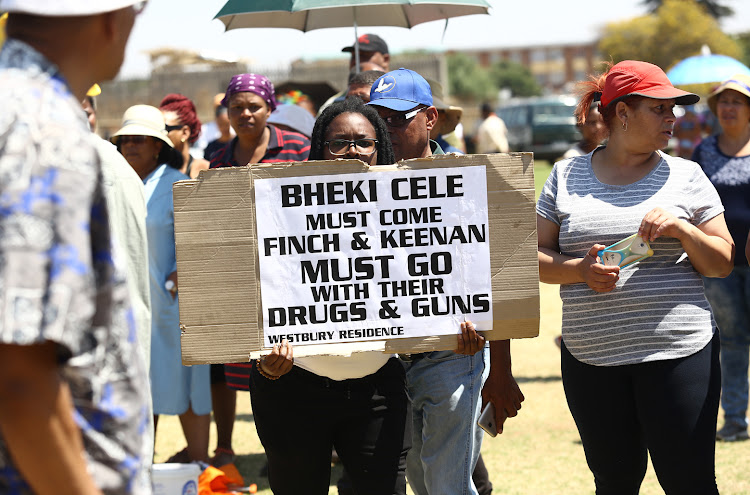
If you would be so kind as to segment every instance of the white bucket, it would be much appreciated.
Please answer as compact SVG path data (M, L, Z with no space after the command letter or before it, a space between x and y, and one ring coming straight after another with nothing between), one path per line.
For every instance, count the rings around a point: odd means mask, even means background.
M198 495L198 478L201 473L200 465L194 464L163 463L161 464L153 464L152 469L152 477L153 495Z

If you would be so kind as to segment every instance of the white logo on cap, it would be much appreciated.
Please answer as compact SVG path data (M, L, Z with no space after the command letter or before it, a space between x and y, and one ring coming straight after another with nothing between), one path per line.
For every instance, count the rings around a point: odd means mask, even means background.
M391 76L385 76L380 79L377 87L373 89L375 92L380 93L386 92L392 90L395 85L395 79ZM385 83L385 78L389 78L394 82Z

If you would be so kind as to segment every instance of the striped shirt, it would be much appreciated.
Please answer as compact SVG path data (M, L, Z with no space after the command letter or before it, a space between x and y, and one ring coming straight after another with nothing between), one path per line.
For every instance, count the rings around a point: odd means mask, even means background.
M309 139L301 134L295 132L283 130L267 123L267 126L270 131L270 137L266 152L259 163L293 162L298 161L307 161L310 150L310 143ZM234 151L238 138L236 137L226 145L215 152L211 158L210 163L210 168L231 167L247 165L238 163L233 157Z
M563 304L562 330L566 346L577 359L586 364L606 366L622 365L685 357L702 349L712 337L715 327L710 307L705 297L701 277L684 255L681 243L675 238L661 237L650 243L655 255L622 269L615 289L608 293L596 293L583 283L561 285L560 293ZM600 183L592 171L591 153L556 163L537 202L537 214L560 226L559 243L561 253L578 258L585 256L593 244L610 245L637 232L642 219L652 208L659 207L694 225L702 224L723 212L723 207L715 189L696 163L664 154L660 162L647 176L630 185L609 185Z
M307 161L310 150L310 142L308 138L299 133L283 130L270 124L266 124L270 131L270 137L266 152L260 163L292 162L297 161ZM242 390L249 390L249 380L252 363L236 363L224 365L225 376L227 384L230 388ZM216 151L210 159L210 168L231 167L246 165L237 162L233 156L234 148L238 139L236 136L225 146Z

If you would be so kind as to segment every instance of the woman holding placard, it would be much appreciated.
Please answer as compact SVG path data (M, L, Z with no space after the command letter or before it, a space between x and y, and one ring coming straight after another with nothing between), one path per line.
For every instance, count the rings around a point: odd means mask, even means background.
M406 454L411 444L411 422L404 367L395 356L378 352L360 352L347 356L317 356L294 358L292 346L285 341L280 345L275 345L270 355L255 361L251 376L251 396L257 431L268 457L270 485L275 494L329 493L331 447L335 448L350 478L355 494L406 494L405 470ZM310 160L360 159L369 165L391 165L395 160L387 129L375 110L366 106L357 98L350 98L326 108L317 121L312 135ZM462 325L472 330L461 349L475 354L482 346L472 324L468 322Z
M321 356L294 358L291 344L285 342L274 347L272 353L254 364L250 379L251 397L257 430L267 454L269 482L275 494L329 493L331 450L334 446L352 481L357 494L388 494L405 493L405 459L411 432L407 430L409 409L404 370L397 358L380 352L356 353L349 357ZM391 164L394 157L387 130L374 109L364 106L360 99L354 98L328 106L318 119L313 130L310 158L315 160L345 158L361 159L369 164Z
M730 273L735 248L725 222L718 194L697 164L662 153L673 133L675 104L694 104L700 97L674 88L660 67L642 61L622 61L605 74L586 83L577 115L584 120L596 98L600 98L599 108L610 135L608 144L586 155L557 162L537 203L540 280L561 285L563 305L561 368L567 400L579 430L590 469L594 475L597 494L637 494L645 473L649 452L659 481L667 494L718 493L714 471L715 434L720 390L719 341L710 307L704 295L701 276L724 277ZM627 267L605 266L598 251L635 233L652 246L654 255Z

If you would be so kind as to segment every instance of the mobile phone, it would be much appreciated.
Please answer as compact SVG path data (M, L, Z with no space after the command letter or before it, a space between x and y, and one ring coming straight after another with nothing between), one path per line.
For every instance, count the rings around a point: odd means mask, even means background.
M621 268L642 260L654 254L648 242L636 234L634 234L616 243L611 245L597 253L604 265L619 265Z
M495 409L494 405L490 400L486 405L481 413L477 423L486 433L493 437L496 437L498 433L496 421L495 416Z

